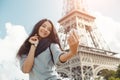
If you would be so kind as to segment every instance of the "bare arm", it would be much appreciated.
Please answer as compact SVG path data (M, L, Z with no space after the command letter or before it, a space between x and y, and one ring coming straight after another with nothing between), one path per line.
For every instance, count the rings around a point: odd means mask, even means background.
M33 66L34 62L34 58L36 47L38 44L38 36L36 35L31 37L30 36L29 42L34 45L31 45L28 55L24 62L22 67L22 71L25 73L29 73L31 70Z
M24 62L22 67L22 71L25 73L29 73L31 70L34 63L34 59L35 51L36 47L33 45L31 45L31 47L27 57Z
M61 55L60 57L60 61L63 62L67 61L69 59L75 55L77 53L78 49L79 41L79 37L75 30L74 29L71 33L70 31L70 37L69 35L67 42L68 40L68 44L70 48L69 52L65 52L67 53Z
M70 58L74 56L71 52L67 52L69 53L65 53L60 56L60 60L61 62L65 62L70 59Z

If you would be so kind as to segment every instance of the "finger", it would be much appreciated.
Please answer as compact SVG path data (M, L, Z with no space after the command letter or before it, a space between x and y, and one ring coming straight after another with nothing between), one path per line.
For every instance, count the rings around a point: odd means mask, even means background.
M75 37L78 41L80 37L79 36L77 30L74 29L73 32L74 37Z
M78 37L76 33L75 32L74 30L71 35L72 37L73 40L74 38L74 42L78 41Z
M67 41L70 47L72 45L72 41L69 37L67 40Z
M31 40L36 41L37 41L37 38L33 37L32 36Z
M38 40L38 36L33 36L32 35L31 40L36 41Z
M74 39L78 39L78 37L75 29L73 29L70 31L70 35L71 34L76 38Z
M33 35L36 37L39 37L38 34Z
M40 37L38 34L37 34L34 35L38 38L39 41Z
M36 36L37 36L37 34L33 35Z
M70 36L68 38L69 44L71 45L75 44L77 40L75 38L73 35L74 34L70 34Z
M38 39L38 37L39 37L36 33L33 37Z

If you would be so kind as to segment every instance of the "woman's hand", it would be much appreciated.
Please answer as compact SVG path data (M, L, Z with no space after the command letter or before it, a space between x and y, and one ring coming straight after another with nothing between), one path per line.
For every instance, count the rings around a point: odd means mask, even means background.
M29 41L30 43L35 45L36 47L38 44L39 40L37 34L35 34L35 35L29 38Z
M74 28L69 34L69 36L67 40L68 43L70 48L70 54L73 55L77 53L79 44L79 36L76 30Z

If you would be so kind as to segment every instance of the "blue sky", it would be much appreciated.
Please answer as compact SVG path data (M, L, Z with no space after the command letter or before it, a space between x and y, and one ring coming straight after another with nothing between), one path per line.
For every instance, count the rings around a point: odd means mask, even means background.
M27 78L20 70L17 62L15 56L17 52L18 49L24 40L28 35L32 29L35 24L41 19L43 18L47 18L53 21L55 26L58 27L58 25L57 21L61 18L62 14L62 1L64 0L0 0L0 75L0 80L12 80L16 79L21 80L21 78L25 78L23 79L28 80L28 76ZM107 43L111 50L119 53L119 55L116 56L119 57L120 57L120 15L120 4L119 6L120 0L83 0L86 1L87 8L90 12L92 15L96 17L95 24L96 22L96 25L102 34L102 35L104 39ZM12 69L8 69L8 65L10 68Z
M60 19L62 7L61 4L62 6L62 0L59 0L59 3L58 0L0 0L0 37L4 37L5 35L5 23L10 22L14 24L21 25L23 25L28 33L29 33L32 28L36 22L43 18L48 18L50 19L56 24L59 19Z
M5 23L10 22L14 24L21 25L23 25L28 33L29 33L36 22L43 18L48 18L50 19L56 24L59 19L61 18L62 10L62 1L64 0L58 0L60 1L56 0L0 0L0 38L3 38L5 36L6 32L5 27ZM120 22L120 14L119 16L120 12L119 5L120 1L118 0L104 0L106 1L102 0L85 0L87 3L87 7L93 11L96 11L101 13L105 16L111 17L113 19L119 22Z

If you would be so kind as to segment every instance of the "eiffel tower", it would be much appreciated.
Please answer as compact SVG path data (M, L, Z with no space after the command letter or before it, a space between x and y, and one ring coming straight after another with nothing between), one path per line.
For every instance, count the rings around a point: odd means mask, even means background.
M72 58L66 62L60 65L57 65L57 71L60 75L61 76L65 78L69 78L72 80L93 80L98 77L98 73L99 74L101 70L106 69L112 70L116 70L117 67L120 63L120 59L113 56L117 54L117 53L111 51L109 47L106 43L104 39L102 37L99 31L98 31L94 21L95 21L95 17L91 15L86 11L85 6L83 0L62 0L64 1L63 10L63 17L58 21L60 25L59 34L61 40L61 44L63 48L67 51L69 51L66 39L70 30L74 28L75 29L78 31L80 38L80 43L78 51L78 54L77 54Z

